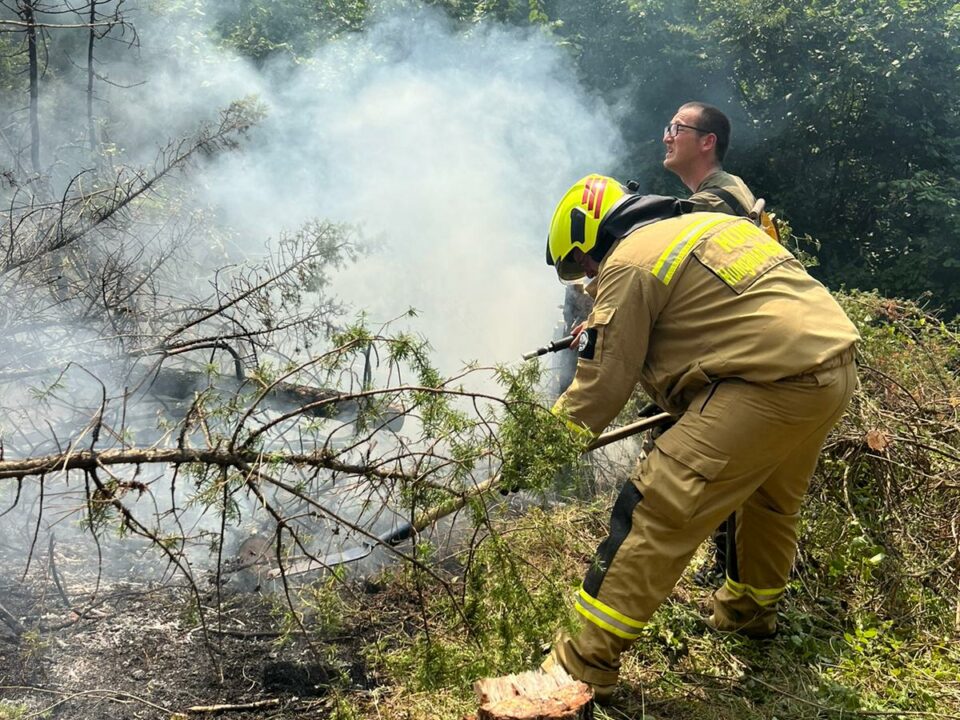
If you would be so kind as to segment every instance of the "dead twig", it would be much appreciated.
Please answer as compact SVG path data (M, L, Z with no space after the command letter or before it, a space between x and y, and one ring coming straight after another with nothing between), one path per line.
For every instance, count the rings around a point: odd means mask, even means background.
M246 703L230 704L222 704L203 706L192 706L185 711L188 713L201 714L217 714L231 712L235 712L259 709L278 706L282 701L278 698L270 699Z
M64 586L55 562L55 535L51 533L48 545L48 553L51 572L57 590L67 609L72 609L72 604Z
M67 694L61 691L31 685L27 686L14 686L0 685L0 690L23 690L54 695L64 695L57 702L31 713L22 716L23 720L40 717L46 717L55 709L61 705L77 698L84 698L92 696L96 699L103 699L123 704L136 702L161 711L167 714L172 714L171 710L135 695L120 691L104 689L94 689Z
M16 618L0 603L0 619L18 638L26 631Z

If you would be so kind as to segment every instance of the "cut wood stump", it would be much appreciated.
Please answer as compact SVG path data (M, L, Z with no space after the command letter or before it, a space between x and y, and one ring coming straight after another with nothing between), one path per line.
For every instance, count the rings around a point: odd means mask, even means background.
M476 720L592 720L594 706L592 689L586 684L572 678L560 666L554 666L549 671L537 670L495 678L485 678L475 682L474 688L480 703Z

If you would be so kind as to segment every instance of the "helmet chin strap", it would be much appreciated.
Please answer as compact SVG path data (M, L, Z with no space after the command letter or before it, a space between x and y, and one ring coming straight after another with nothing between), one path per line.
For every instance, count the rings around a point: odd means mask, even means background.
M651 223L688 213L693 210L693 204L689 201L667 196L649 195L629 195L604 218L598 230L597 242L587 254L597 262L601 262L616 242L639 228Z

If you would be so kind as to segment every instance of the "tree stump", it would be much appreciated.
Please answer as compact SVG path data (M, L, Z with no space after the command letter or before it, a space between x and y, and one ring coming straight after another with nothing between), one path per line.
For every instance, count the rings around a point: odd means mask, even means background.
M559 666L554 666L549 671L537 670L495 678L484 678L473 684L480 703L476 720L593 720L593 691L588 685L572 678Z

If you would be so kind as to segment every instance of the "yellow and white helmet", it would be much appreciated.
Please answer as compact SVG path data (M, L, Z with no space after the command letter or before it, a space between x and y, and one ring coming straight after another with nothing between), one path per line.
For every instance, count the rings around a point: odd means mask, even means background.
M581 179L568 190L557 206L552 219L547 241L547 263L555 267L561 281L578 280L584 276L584 271L571 255L573 249L578 248L587 255L596 246L599 231L604 219L630 192L614 178L592 174Z

